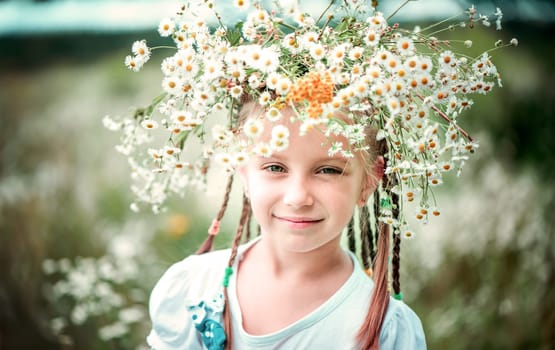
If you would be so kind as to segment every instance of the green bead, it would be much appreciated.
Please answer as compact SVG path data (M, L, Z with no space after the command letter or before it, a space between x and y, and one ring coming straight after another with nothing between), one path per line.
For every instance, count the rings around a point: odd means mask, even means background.
M392 296L397 300L403 300L403 293L401 292L397 293L396 293Z
M222 284L226 289L229 285L229 281L230 277L233 273L233 268L229 267L226 267L224 276Z
M383 208L391 209L392 207L391 202L389 198L390 197L385 197L387 198L382 198L380 201L380 206Z

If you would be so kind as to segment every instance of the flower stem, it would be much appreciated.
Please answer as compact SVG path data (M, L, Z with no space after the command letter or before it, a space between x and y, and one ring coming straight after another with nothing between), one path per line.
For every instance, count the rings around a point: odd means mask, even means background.
M336 0L331 0L327 7L324 10L320 15L316 22L316 24L320 22L320 21L328 10L331 8L335 1Z
M405 0L405 2L400 5L394 12L387 17L387 21L389 21L392 17L396 15L398 11L399 11L410 2L413 1L418 1L416 0Z
M451 119L442 111L436 106L432 104L431 109L435 111L439 116L450 124L452 124L453 123ZM458 131L466 138L471 142L475 141L474 140L468 133L457 124L454 124ZM422 95L418 94L416 95L423 101L424 101L424 97Z

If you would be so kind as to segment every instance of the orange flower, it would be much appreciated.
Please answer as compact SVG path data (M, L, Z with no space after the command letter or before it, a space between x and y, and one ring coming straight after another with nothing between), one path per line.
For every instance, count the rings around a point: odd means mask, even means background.
M323 112L322 104L328 103L332 101L333 97L334 84L329 72L324 73L323 78L318 72L309 72L307 75L297 80L286 97L286 101L296 103L304 101L307 101L309 105L307 111L309 117L316 118L322 114Z

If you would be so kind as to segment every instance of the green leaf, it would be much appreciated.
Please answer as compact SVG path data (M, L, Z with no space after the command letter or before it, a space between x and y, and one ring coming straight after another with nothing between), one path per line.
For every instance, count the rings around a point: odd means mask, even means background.
M241 40L242 36L242 32L243 22L239 21L236 25L234 29L228 29L226 33L226 37L231 46L238 46Z
M153 112L155 107L161 102L163 101L167 94L165 92L159 95L160 96L155 97L150 105L146 107L144 112L145 114L150 116Z

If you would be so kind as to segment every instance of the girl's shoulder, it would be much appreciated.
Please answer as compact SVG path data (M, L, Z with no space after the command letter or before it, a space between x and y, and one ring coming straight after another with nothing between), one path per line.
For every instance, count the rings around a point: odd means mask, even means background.
M200 255L192 255L170 266L162 276L153 289L151 296L151 304L156 304L156 300L169 299L187 300L200 296L207 290L218 289L221 284L227 264L229 258L230 250L226 249L207 253Z
M388 309L382 327L380 337L380 347L387 349L409 349L422 350L426 349L426 344L425 337L421 321L414 311L406 304L402 301L390 298Z
M150 296L149 311L152 322L152 329L146 340L153 349L161 350L168 349L202 349L201 342L212 342L222 340L213 338L205 340L200 338L198 330L208 325L213 328L217 326L223 310L222 287L222 282L231 250L227 249L198 255L192 255L170 266L155 285ZM224 328L219 327L221 334Z

